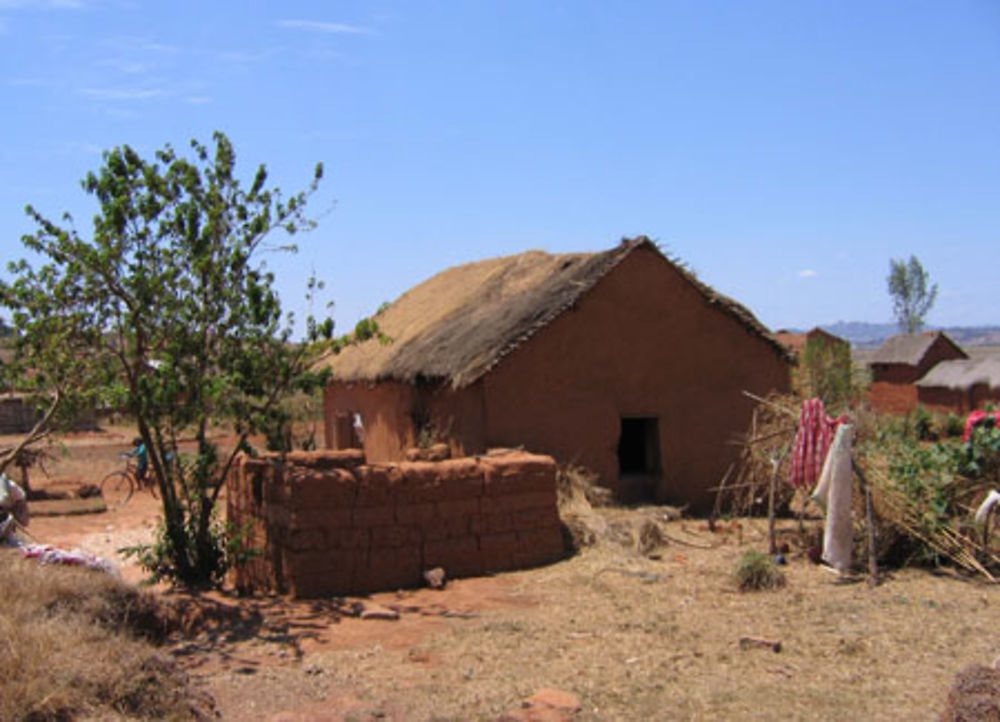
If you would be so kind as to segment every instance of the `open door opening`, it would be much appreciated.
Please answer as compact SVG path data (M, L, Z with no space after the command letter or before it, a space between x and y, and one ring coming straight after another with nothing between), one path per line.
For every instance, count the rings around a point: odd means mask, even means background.
M654 498L657 484L662 474L659 427L657 417L622 417L618 447L619 474L622 499L626 501L648 500Z

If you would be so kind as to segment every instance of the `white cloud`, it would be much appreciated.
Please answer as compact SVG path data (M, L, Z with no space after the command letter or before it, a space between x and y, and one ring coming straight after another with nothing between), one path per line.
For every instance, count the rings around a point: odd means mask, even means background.
M105 100L144 100L162 96L164 93L161 89L149 88L83 88L79 91L85 95Z
M797 275L801 278L813 278L818 276L818 272L812 269L804 269L799 271Z
M319 32L333 34L370 34L373 32L370 28L342 23L321 21L297 20L278 20L275 25L283 28Z
M191 104L207 104L213 102L213 98L209 96L201 95L190 95L183 98L184 102Z

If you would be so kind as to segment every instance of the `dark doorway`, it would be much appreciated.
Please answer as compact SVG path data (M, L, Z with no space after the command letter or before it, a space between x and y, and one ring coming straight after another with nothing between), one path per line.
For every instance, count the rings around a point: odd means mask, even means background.
M621 431L618 446L619 472L621 476L639 475L650 476L658 475L661 469L658 421L656 417L622 417L621 422Z

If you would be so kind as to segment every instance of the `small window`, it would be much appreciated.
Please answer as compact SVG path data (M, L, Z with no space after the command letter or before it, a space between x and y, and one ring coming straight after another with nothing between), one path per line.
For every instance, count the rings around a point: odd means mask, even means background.
M621 431L618 446L619 475L654 475L659 473L661 468L658 419L654 417L622 417L621 422Z

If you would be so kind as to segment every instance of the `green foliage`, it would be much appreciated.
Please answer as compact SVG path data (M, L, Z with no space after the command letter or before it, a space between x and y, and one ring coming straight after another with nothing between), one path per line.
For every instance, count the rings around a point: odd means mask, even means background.
M852 364L849 345L833 341L818 335L808 339L799 362L803 392L809 397L820 397L828 409L848 406L857 397L859 390L853 381Z
M283 319L273 276L258 259L266 241L276 229L291 234L315 226L305 215L305 203L323 175L319 165L308 190L286 198L268 185L266 169L260 165L247 189L235 175L236 152L224 134L215 133L212 148L192 140L192 158L181 157L168 144L148 162L127 145L105 153L103 167L87 176L81 185L99 204L90 238L81 237L67 215L60 226L29 206L27 210L38 229L22 239L25 246L46 263L36 269L26 259L9 265L16 281L0 284L0 297L11 311L19 343L29 346L42 383L58 384L80 368L109 373L102 387L134 416L150 456L150 469L160 490L164 517L163 534L148 556L151 571L191 585L217 581L231 557L226 552L226 533L214 521L215 504L235 457L254 433L281 440L280 428L291 420L281 400L295 391L311 392L324 383L324 376L307 371L307 345L290 343L291 319ZM207 434L215 421L229 421L237 433L236 447L221 453ZM198 448L192 459L182 459L177 446L182 434L194 436ZM309 320L310 336L328 328ZM313 280L309 293L321 286Z
M1000 429L987 425L976 428L968 443L951 440L934 443L921 442L911 420L886 420L879 426L874 440L861 452L867 456L881 455L887 461L891 486L899 492L906 508L908 524L915 525L918 533L910 537L908 551L916 560L935 565L941 563L941 552L927 541L943 537L945 532L954 532L968 515L968 503L985 489L994 486L1000 472Z
M890 271L887 281L889 294L892 298L894 313L901 329L907 333L916 333L923 325L925 316L936 300L937 284L929 285L929 275L915 256L911 255L908 261L894 259L890 259Z
M944 418L941 424L942 435L949 437L961 437L964 432L964 419L956 413L948 413Z
M779 588L785 586L787 580L784 574L769 556L757 551L749 551L740 556L734 575L737 585L741 591L755 591Z
M923 405L919 405L912 410L908 416L908 422L913 430L918 440L923 441L937 440L937 435L933 429L933 415Z
M366 317L358 321L353 331L338 337L330 338L329 341L316 344L319 351L330 349L334 354L338 354L346 347L364 342L373 338L377 339L380 344L386 345L392 342L391 338L382 331L375 317Z

